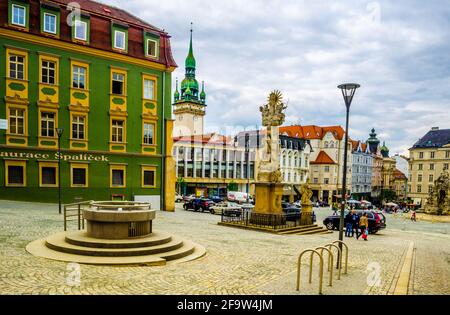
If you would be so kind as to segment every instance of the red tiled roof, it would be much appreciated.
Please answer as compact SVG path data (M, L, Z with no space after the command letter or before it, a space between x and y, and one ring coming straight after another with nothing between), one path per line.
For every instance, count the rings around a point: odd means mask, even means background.
M164 31L144 21L122 9L113 6L90 0L78 0L76 1L80 6L81 10L84 11L97 14L118 20L121 20L122 22L131 23L142 27L151 29L159 32L164 33ZM45 2L52 2L66 5L74 1L72 0L48 0Z
M311 161L310 164L336 164L332 158L325 152L324 151L320 151L315 161Z
M212 133L207 133L209 134L196 135L188 136L174 137L173 139L174 143L178 142L185 143L206 144L217 145L231 145L231 138L223 135L220 135ZM212 139L215 137L217 139Z
M295 125L291 126L280 126L280 134L286 133L292 137L296 137L304 139L322 139L327 132L331 132L337 140L342 140L345 133L344 129L340 126L328 126L322 127L314 125L301 126L299 125Z
M394 174L393 174L395 179L406 180L407 180L407 178L405 174L399 170L397 169L395 169Z

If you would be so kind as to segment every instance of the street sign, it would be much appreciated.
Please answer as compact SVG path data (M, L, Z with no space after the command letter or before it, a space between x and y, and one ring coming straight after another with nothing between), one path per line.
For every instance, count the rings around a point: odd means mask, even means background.
M0 119L0 130L5 129L3 130L7 130L8 128L8 120L6 119Z

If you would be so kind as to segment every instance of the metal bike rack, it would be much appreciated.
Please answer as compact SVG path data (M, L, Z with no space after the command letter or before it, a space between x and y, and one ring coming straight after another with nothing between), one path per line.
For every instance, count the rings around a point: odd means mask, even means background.
M345 248L345 267L344 274L347 274L348 270L348 246L342 241L337 240L332 243L332 244L339 243L337 244L342 244ZM341 266L342 264L342 256L341 258Z
M328 243L330 244L325 245L325 247L329 247L331 251L331 247L333 247L337 249L338 251L338 258L339 256L338 263L338 278L336 279L340 280L341 276L342 262L342 253L340 248L336 245L332 243Z
M321 254L316 250L312 249L307 249L300 253L298 260L297 275L297 290L298 292L300 288L301 278L301 262L302 256L306 253L311 252L310 265L309 283L313 282L312 281L312 267L313 255L316 254L318 255L320 260L319 275L319 294L322 294L323 273L323 258Z
M323 258L323 252L325 249L328 253L328 262L329 280L329 286L332 286L333 274L333 266L334 256L331 250L328 248L321 246L322 247L318 247L314 250L320 250L320 253ZM311 258L313 255L313 253L311 253Z

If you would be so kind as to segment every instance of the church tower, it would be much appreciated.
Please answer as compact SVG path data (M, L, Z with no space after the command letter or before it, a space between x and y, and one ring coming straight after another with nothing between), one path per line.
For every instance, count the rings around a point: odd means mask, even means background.
M182 81L180 91L178 88L178 78L176 81L176 88L174 94L174 111L173 111L175 122L173 136L175 137L197 135L202 135L204 131L204 120L206 104L206 94L204 90L204 82L202 82L202 88L200 93L198 82L195 77L196 67L196 61L193 53L192 34L192 24L191 22L190 39L190 43L188 55L185 61L185 77Z

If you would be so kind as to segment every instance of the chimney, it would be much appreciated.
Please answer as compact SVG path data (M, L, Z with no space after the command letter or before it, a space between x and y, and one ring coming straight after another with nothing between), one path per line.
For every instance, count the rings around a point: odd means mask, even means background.
M434 131L439 130L439 127L432 127L431 130Z

